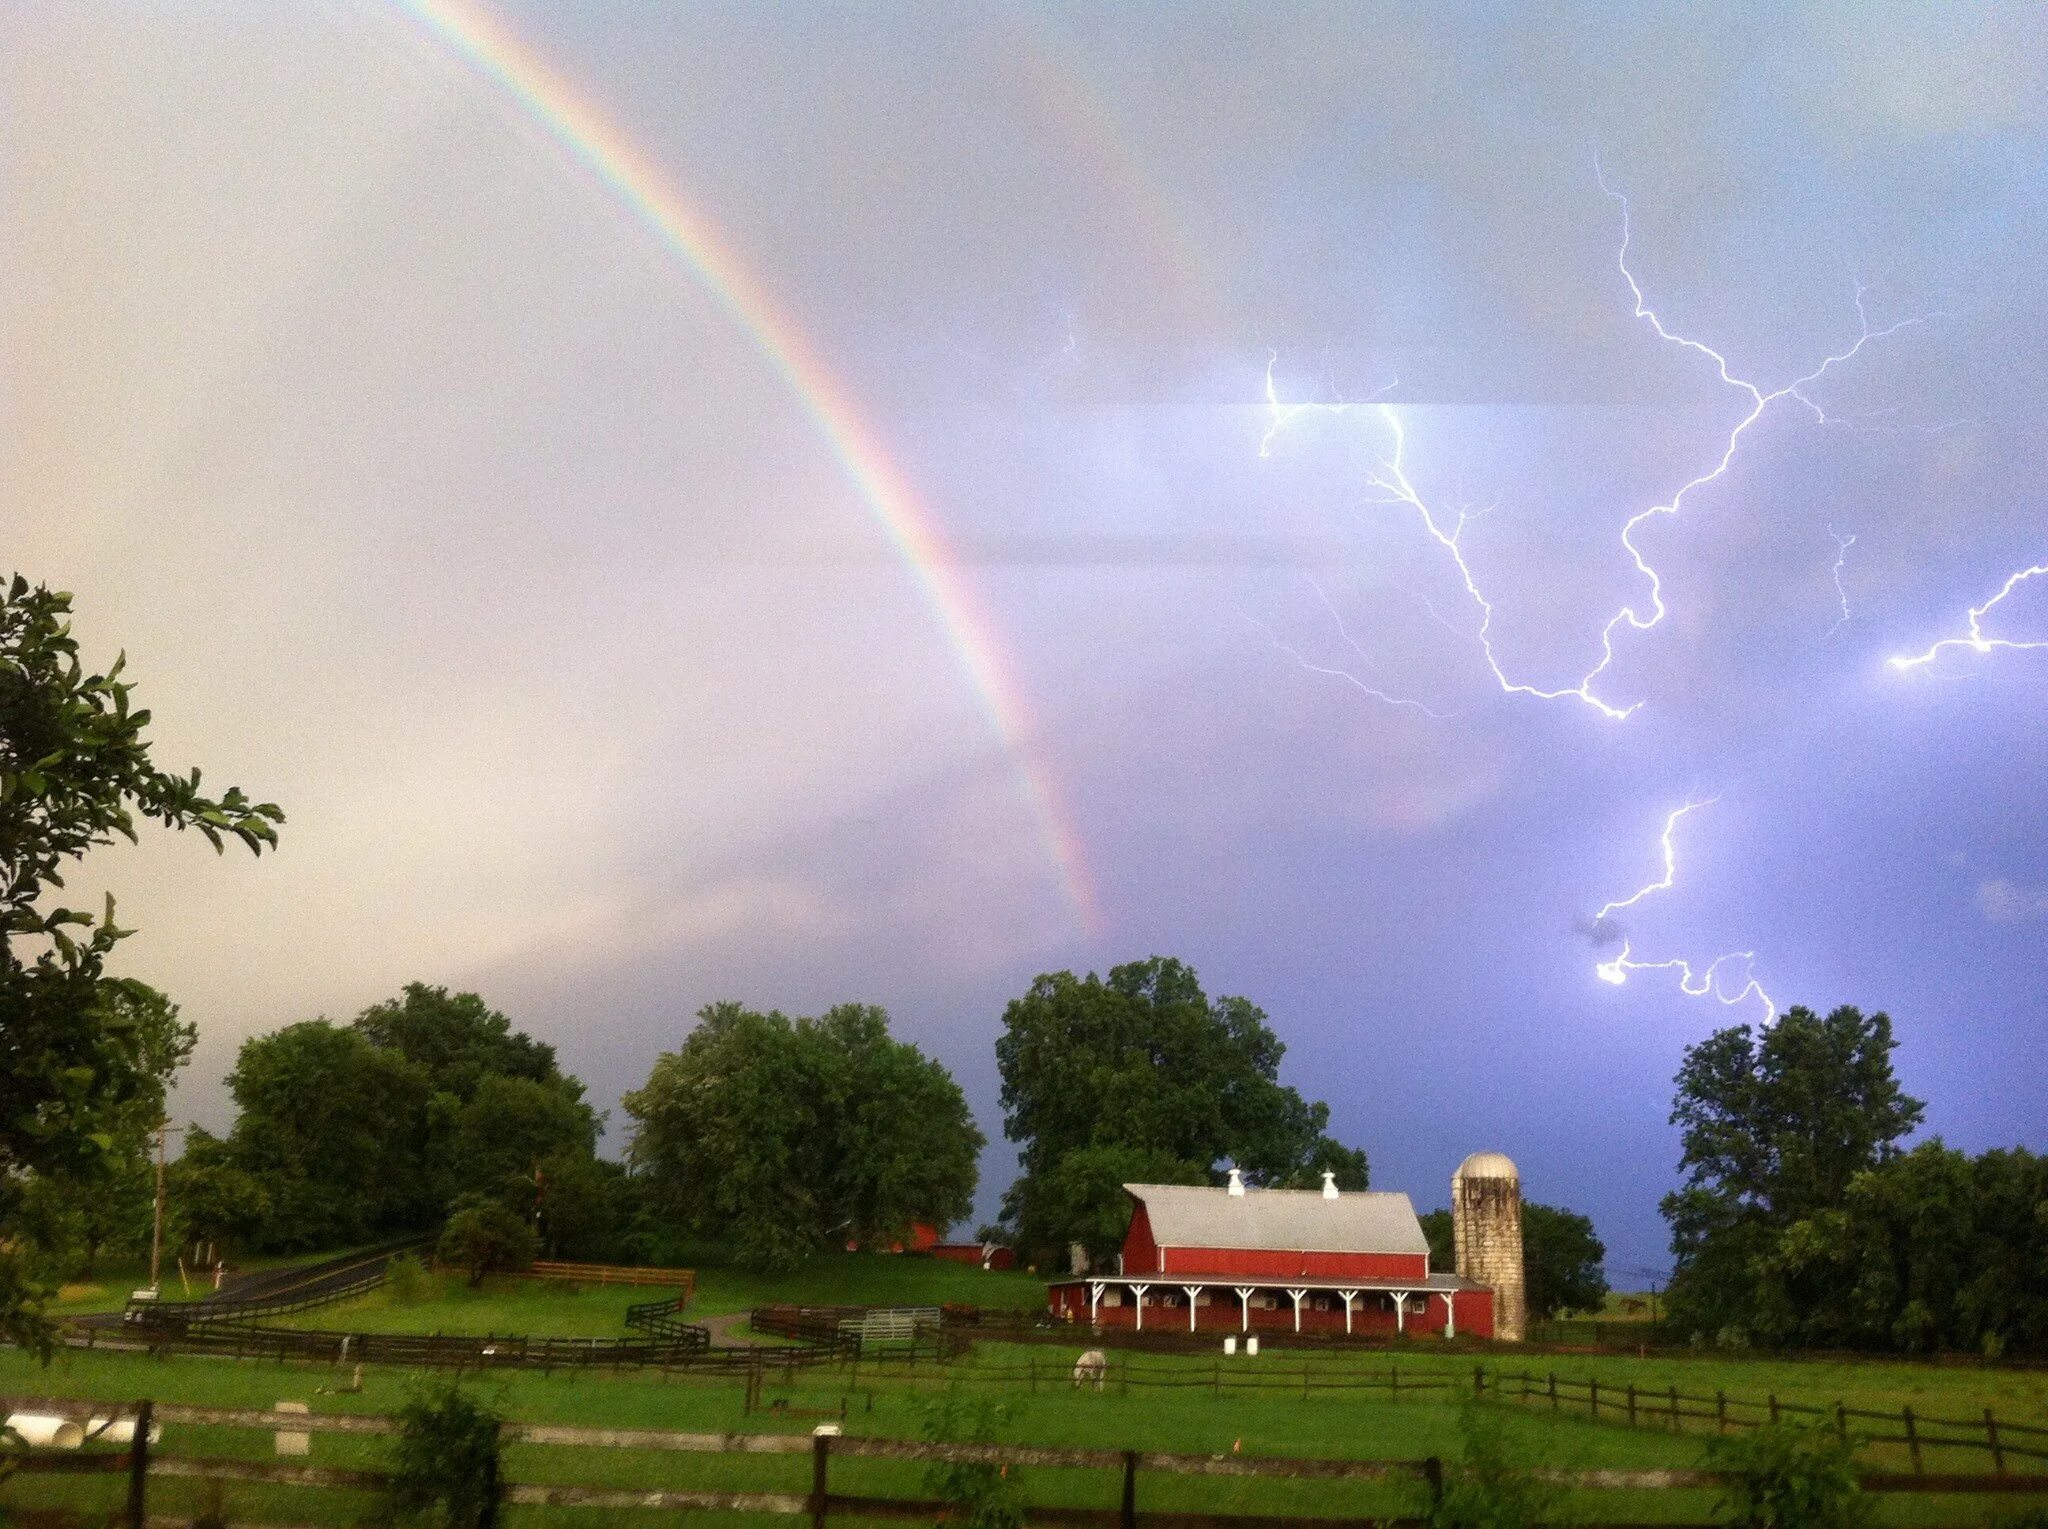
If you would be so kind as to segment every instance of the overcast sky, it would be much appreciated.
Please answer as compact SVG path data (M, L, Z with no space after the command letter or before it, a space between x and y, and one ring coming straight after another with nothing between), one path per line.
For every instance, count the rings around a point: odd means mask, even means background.
M1763 1008L1686 996L1668 968L1602 983L1596 965L1746 952L1772 1001L1889 1010L1930 1130L1963 1147L2048 1146L2048 816L2040 812L2048 650L1954 651L1897 671L2048 551L2042 476L2048 449L2048 27L2040 8L1368 7L863 7L498 4L487 14L608 120L673 193L721 226L958 555L949 575L986 616L994 665L1023 704L1010 737L995 730L941 620L799 398L687 264L514 95L398 5L6 5L0 64L0 547L6 563L77 594L79 633L97 658L127 648L162 761L284 805L284 847L259 863L163 835L92 863L135 926L122 968L168 989L202 1033L179 1108L223 1126L226 1072L243 1037L318 1014L344 1019L414 979L480 990L614 1105L712 999L802 1011L872 1001L960 1076L985 1130L1001 1137L992 1049L1004 1002L1039 972L1170 953L1265 1008L1289 1049L1283 1071L1425 1209L1469 1150L1508 1151L1531 1197L1591 1212L1620 1272L1665 1259L1655 1200L1675 1182L1670 1083L1685 1045ZM1755 398L1636 315L1595 161L1631 205L1629 264L1651 309L1767 396L1902 320L1743 432L1726 472L1635 532L1668 614L1617 636L1593 705L1504 690L1478 637L1514 685L1577 688L1619 608L1653 609L1621 527L1718 464ZM2048 576L1985 615L1987 636L2048 640ZM1089 919L1051 854L1034 770L1095 894ZM1596 911L1662 878L1666 814L1715 797L1676 825L1674 881L1595 926ZM1457 549L1386 492L1398 430L1407 482ZM985 1214L1014 1160L1000 1139L985 1160Z

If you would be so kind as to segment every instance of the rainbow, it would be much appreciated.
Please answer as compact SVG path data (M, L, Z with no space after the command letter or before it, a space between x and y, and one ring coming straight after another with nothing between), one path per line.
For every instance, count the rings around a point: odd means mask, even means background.
M865 421L849 392L761 279L699 207L695 207L603 111L547 65L501 22L462 0L399 0L400 6L428 33L518 106L576 166L589 173L675 257L744 333L808 415L924 596L1017 775L1064 893L1084 933L1096 931L1096 907L1077 834L1063 812L1048 769L1030 751L1035 732L1018 688L1005 673L991 621L978 607L938 526Z

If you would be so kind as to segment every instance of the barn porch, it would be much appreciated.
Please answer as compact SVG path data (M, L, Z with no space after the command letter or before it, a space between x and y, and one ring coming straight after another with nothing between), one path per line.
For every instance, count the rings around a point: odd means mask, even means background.
M1493 1329L1493 1292L1457 1276L1445 1274L1379 1280L1331 1279L1250 1280L1241 1275L1081 1275L1048 1286L1049 1309L1061 1319L1093 1327L1192 1333L1202 1331L1253 1333L1284 1332L1373 1336L1439 1333L1446 1337L1489 1337Z

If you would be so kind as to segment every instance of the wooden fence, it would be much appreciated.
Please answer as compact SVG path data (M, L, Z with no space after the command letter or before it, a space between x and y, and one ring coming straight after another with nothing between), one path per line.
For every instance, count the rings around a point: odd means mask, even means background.
M838 1435L836 1428L813 1434L708 1434L508 1422L500 1436L508 1444L724 1456L808 1456L809 1491L741 1491L500 1481L501 1503L606 1510L719 1510L808 1518L820 1529L834 1516L932 1521L957 1505L914 1498L834 1490L834 1461L990 1464L1005 1472L1039 1469L1083 1472L1117 1494L1117 1508L1026 1506L1023 1522L1080 1529L1330 1529L1363 1522L1356 1517L1213 1513L1141 1507L1148 1479L1232 1478L1404 1485L1416 1507L1441 1498L1446 1471L1440 1459L1335 1460L964 1443L929 1443ZM23 1476L104 1474L124 1477L123 1507L115 1521L133 1528L185 1522L188 1516L150 1513L151 1482L169 1479L377 1493L392 1479L380 1469L198 1454L169 1449L149 1437L155 1426L235 1429L298 1436L309 1445L313 1435L392 1436L397 1420L381 1415L288 1413L142 1402L121 1408L45 1398L7 1398L8 1409L104 1418L122 1413L134 1419L133 1442L123 1451L14 1452L10 1464ZM1721 1473L1685 1469L1538 1471L1540 1479L1577 1491L1722 1488L1730 1479ZM2048 1495L2048 1474L1951 1476L1870 1474L1860 1480L1868 1492ZM1419 1517L1380 1518L1381 1529L1420 1529ZM39 1510L18 1505L9 1509L15 1521L32 1522Z
M1718 1390L1710 1396L1682 1391L1675 1386L1657 1388L1546 1374L1490 1372L1479 1366L1472 1375L1476 1395L1571 1412L1634 1426L1681 1432L1687 1428L1720 1433L1789 1421L1833 1428L1845 1442L1906 1446L1915 1474L1923 1474L1929 1451L1974 1452L1989 1459L1995 1475L2007 1475L2010 1461L2048 1463L2048 1428L1998 1419L1988 1406L1975 1418L1950 1418L1921 1414L1908 1405L1893 1413L1850 1407L1839 1401L1829 1407L1783 1400L1772 1392L1762 1399L1737 1397Z
M517 1272L535 1278L563 1279L578 1283L612 1284L658 1287L679 1290L685 1305L694 1293L695 1271L691 1269L615 1265L562 1261L537 1260L526 1270Z

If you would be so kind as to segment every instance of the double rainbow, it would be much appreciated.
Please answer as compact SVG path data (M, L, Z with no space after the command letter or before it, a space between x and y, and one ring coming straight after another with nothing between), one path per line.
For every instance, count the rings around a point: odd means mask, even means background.
M401 5L430 35L518 105L574 164L590 174L671 252L754 345L811 419L927 601L1013 768L1067 899L1084 932L1094 932L1095 907L1077 836L1062 810L1047 769L1033 754L1034 731L1018 688L1005 672L992 624L976 604L934 517L921 503L827 362L721 232L605 114L496 19L462 0L401 0Z

